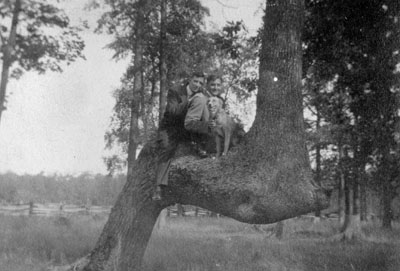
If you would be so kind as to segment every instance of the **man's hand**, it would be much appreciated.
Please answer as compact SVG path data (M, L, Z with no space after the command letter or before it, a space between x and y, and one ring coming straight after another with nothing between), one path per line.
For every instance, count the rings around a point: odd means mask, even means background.
M208 126L210 129L214 129L217 125L215 120L209 120L208 122Z

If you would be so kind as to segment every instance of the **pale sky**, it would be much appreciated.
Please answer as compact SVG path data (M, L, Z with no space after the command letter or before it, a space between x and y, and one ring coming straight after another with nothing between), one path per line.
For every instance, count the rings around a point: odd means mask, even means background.
M110 41L111 37L94 34L92 30L87 30L82 34L86 44L85 54L86 61L80 60L65 68L63 73L47 73L41 76L34 73L26 73L19 81L11 80L6 91L9 95L7 109L3 114L0 125L0 172L12 171L21 174L36 174L42 172L49 174L57 173L62 174L78 174L82 172L101 173L106 173L106 168L101 157L106 155L104 140L104 135L109 124L114 100L111 95L113 89L119 86L119 81L126 68L128 60L117 62L110 60L113 52L103 48ZM208 20L218 26L224 25L226 21L237 20L243 20L251 32L255 32L261 25L263 0L202 0L203 4L210 8L211 16ZM84 0L67 0L63 4L72 21L77 21L81 18L93 23L99 14L95 12L89 12L82 10Z

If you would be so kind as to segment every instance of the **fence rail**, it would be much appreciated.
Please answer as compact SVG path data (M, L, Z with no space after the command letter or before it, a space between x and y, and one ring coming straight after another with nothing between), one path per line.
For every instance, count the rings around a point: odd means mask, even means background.
M107 214L111 211L111 206L82 206L72 205L50 204L39 204L27 203L29 204L10 205L6 205L0 206L0 214L7 215L17 216L26 215L51 216L63 215L74 214L91 215L98 214Z
M51 216L74 215L74 214L81 215L97 215L95 214L104 215L108 215L111 211L112 206L87 206L81 205L81 206L69 204L48 204L26 203L27 204L9 205L0 205L0 215L23 216L27 215L44 216ZM204 216L218 216L211 212L204 209L191 206L185 206L179 207L176 205L167 208L167 216L173 217L178 216L187 216L191 217Z

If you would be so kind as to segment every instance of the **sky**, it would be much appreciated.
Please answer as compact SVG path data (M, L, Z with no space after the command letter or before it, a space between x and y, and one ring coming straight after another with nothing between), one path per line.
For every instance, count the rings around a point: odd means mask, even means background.
M117 62L111 59L113 52L104 48L111 40L111 36L94 34L92 28L81 33L86 45L84 53L86 60L79 60L64 68L63 73L49 72L41 76L35 73L25 73L21 79L10 81L7 88L8 98L7 109L3 114L0 124L0 173L10 171L20 174L79 174L83 172L106 174L106 169L102 158L108 153L105 149L104 135L109 125L114 103L112 96L112 91L119 86L120 79L126 68L129 59ZM208 19L207 29L211 30L224 25L226 21L242 20L252 34L261 26L263 0L202 0L204 6L209 7L211 15ZM87 11L83 10L85 1L79 0L68 0L61 3L73 23L76 23L83 19L89 21L89 25L94 26L100 12Z

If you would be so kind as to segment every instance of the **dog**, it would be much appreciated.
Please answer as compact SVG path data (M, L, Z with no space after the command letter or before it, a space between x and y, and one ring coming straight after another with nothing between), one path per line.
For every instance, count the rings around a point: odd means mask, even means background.
M224 146L222 154L223 156L227 154L229 147L231 143L232 135L237 125L231 117L227 114L223 108L223 102L220 98L216 97L210 97L207 102L208 107L210 115L210 120L215 120L216 124L216 127L212 128L212 133L215 138L216 144L216 152L217 150L216 156L217 158L221 156L222 146L222 140L224 140Z

